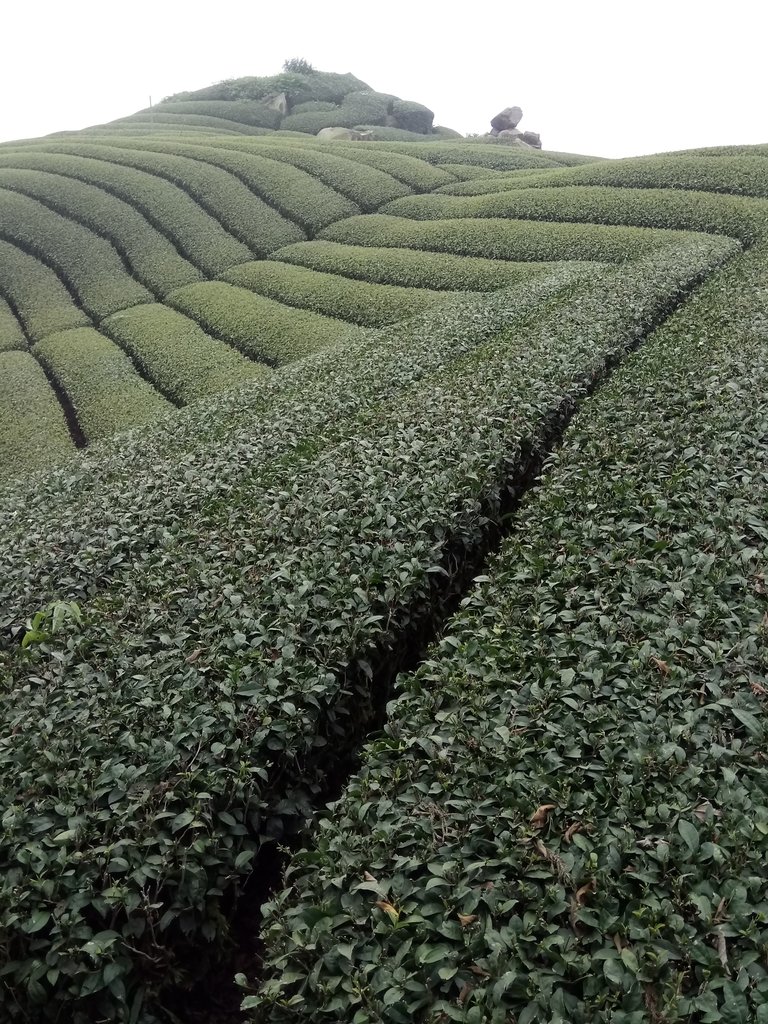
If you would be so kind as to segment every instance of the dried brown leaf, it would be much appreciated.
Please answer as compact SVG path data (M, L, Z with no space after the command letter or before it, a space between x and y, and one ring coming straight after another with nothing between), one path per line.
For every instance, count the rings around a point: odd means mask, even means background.
M574 894L574 899L577 905L581 906L585 905L589 896L595 889L596 884L595 879L590 879L590 881L578 889Z
M204 648L198 648L184 660L187 665L193 665L204 652Z
M570 843L574 835L582 831L583 831L583 823L579 821L575 821L565 831L563 838L566 843Z
M473 923L478 920L478 915L474 914L464 914L458 913L457 916L463 928L469 927Z
M662 675L667 676L670 672L670 668L667 662L653 655L650 659L651 663Z
M530 821L533 827L538 829L542 829L545 827L549 813L556 808L556 804L541 804L536 810L531 817Z
M465 1002L472 990L472 985L466 981L459 993L457 999L458 1004L462 1006Z
M478 976L483 978L487 978L491 977L491 974L483 969L477 964L474 964L469 967L469 969L472 973Z

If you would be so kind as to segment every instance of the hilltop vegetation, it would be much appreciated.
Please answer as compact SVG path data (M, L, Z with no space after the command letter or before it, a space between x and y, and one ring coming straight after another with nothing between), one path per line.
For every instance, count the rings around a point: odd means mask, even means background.
M147 114L79 134L0 146L0 676L4 695L0 733L0 1010L9 1021L158 1023L193 1016L178 991L211 1000L211 972L229 960L242 888L267 886L270 849L285 842L292 850L284 880L267 902L259 962L238 963L246 1019L261 1022L629 1024L768 1020L768 892L761 868L768 852L768 779L764 757L768 602L767 448L768 166L765 147L608 161L449 140L325 144L276 130L292 117L311 125L348 107L423 116L348 75L325 75L294 64L279 77L241 80L170 98ZM285 93L285 114L263 101Z

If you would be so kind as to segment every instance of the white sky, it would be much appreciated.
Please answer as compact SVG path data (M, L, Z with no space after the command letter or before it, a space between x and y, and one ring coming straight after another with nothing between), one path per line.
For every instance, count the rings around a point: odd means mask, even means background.
M506 105L519 104L525 111L521 128L540 132L545 148L607 156L623 156L708 145L768 143L768 3L764 0L641 0L526 0L476 0L472 3L350 0L123 0L0 0L3 57L0 66L0 142L77 128L125 116L173 92L198 88L224 78L276 73L286 57L304 57L320 70L352 72L376 89L428 104L436 113L436 121L465 133L488 131L490 118Z

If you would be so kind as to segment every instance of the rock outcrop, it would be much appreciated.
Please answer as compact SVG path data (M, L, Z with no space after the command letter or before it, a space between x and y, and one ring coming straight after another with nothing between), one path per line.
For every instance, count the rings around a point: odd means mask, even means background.
M327 127L320 130L317 134L317 138L329 141L364 141L370 138L373 133L370 131L359 131L352 129L341 127Z
M533 132L519 130L517 126L522 119L523 115L522 109L518 106L512 106L504 109L491 119L491 130L489 135L504 143L525 146L538 149L542 148L540 134Z

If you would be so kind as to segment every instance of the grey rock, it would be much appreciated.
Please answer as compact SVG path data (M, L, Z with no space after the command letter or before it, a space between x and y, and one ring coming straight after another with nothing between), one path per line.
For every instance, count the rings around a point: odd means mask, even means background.
M278 111L282 117L288 114L289 106L287 95L283 92L281 93L268 95L260 102L264 105L271 109Z
M531 131L524 131L521 136L522 141L534 148L542 149L541 138L539 134Z
M327 141L364 141L369 139L373 133L372 131L359 131L352 129L341 127L326 127L317 132L317 138Z
M522 109L518 106L512 106L506 108L492 118L491 123L492 128L499 132L510 129L514 129L523 117Z

